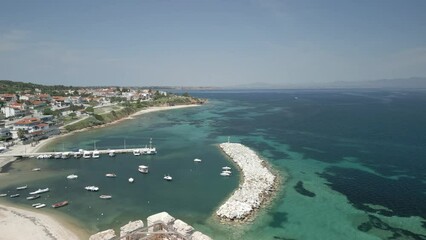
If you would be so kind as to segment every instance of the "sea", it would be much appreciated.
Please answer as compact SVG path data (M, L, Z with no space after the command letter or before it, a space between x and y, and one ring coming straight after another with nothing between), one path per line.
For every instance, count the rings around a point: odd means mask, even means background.
M78 133L60 139L45 147L44 151L68 151L100 149L143 147L149 145L150 139L159 152L155 155L135 156L131 154L119 154L114 157L104 155L97 159L20 159L4 167L0 179L0 193L16 193L19 185L28 185L28 189L20 191L22 197L2 199L18 206L29 206L31 202L24 198L29 191L47 187L52 190L36 201L50 204L68 199L70 205L57 209L48 208L38 209L53 215L59 213L77 221L91 233L111 228L117 229L128 222L139 219L145 220L150 215L165 211L215 239L275 239L286 240L319 239L323 240L360 239L426 239L426 90L332 90L250 90L190 91L191 95L209 99L204 106L149 113L106 127ZM221 223L214 213L238 186L241 177L235 165L220 151L218 144L229 140L246 145L258 153L279 175L283 182L272 200L256 213L252 220L244 224ZM233 174L229 177L220 176L222 166L231 166ZM88 192L83 189L88 185L100 186L100 192ZM149 174L138 173L138 165L149 165ZM111 200L98 199L101 194L112 194ZM70 174L78 174L78 179L69 180L65 177ZM173 177L171 183L162 179L167 173ZM116 173L116 178L106 178L105 173ZM35 167L42 168L39 172L30 171ZM201 163L193 162L195 158L203 159ZM127 182L130 177L135 179L134 183Z

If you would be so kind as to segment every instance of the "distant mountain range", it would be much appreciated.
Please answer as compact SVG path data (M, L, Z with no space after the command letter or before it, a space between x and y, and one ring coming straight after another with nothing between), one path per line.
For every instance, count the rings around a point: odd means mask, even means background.
M363 81L341 81L324 83L304 84L281 84L259 83L255 83L236 85L225 87L223 88L230 89L321 89L344 88L353 88L366 89L370 88L379 89L385 88L383 89L426 89L426 77L413 77L411 78L386 79Z

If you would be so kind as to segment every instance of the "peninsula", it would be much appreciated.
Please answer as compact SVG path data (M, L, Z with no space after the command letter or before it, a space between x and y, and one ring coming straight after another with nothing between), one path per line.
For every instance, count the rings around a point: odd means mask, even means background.
M216 215L222 220L235 221L245 221L249 219L253 212L261 206L276 190L277 177L266 167L266 163L253 151L249 148L239 143L228 143L230 142L220 144L220 148L238 165L242 172L243 178L242 182L238 188L224 204L216 211Z

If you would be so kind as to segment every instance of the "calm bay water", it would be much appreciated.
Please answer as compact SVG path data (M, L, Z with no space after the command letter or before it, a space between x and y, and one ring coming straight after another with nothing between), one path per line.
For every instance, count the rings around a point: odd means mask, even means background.
M230 91L194 92L190 94L211 99L209 104L200 107L152 113L115 125L73 135L48 146L48 150L62 150L93 149L94 141L99 149L121 147L126 142L127 147L145 146L152 137L159 154L152 156L117 155L114 159L103 155L100 159L34 160L17 161L7 170L13 174L1 177L1 191L14 192L17 185L28 183L30 190L45 187L52 189L43 202L51 203L67 199L72 203L65 208L50 211L61 211L82 222L93 231L119 226L131 220L143 219L156 212L165 211L193 225L196 229L218 239L426 239L426 124L426 93L402 91L295 91ZM227 140L228 135L234 141L243 143L256 151L279 171L290 176L284 188L265 210L260 211L255 221L247 225L234 227L219 224L213 216L216 209L238 185L239 174L227 178L219 177L220 167L231 164L218 149L217 144ZM89 193L82 188L87 185L98 185L101 189L99 193ZM137 172L137 165L150 165L150 174L144 175ZM107 201L98 199L99 194L112 194L114 199ZM80 176L76 181L66 180L66 176L72 172ZM174 180L168 183L162 179L165 173L172 175ZM110 171L116 173L118 178L112 179L103 176ZM22 198L9 201L28 205L28 201ZM202 164L194 164L193 158L203 158ZM42 167L42 172L29 172L34 167ZM135 184L127 183L128 177L135 177Z

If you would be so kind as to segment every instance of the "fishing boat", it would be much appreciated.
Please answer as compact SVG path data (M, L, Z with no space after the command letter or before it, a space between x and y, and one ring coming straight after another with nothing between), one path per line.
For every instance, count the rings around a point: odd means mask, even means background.
M23 190L28 188L28 187L26 184L25 186L21 186L16 188L16 190Z
M100 195L99 198L104 199L110 199L113 197L110 195Z
M148 173L149 172L148 167L148 166L143 165L139 165L138 170L139 172L144 173Z
M40 171L42 169L40 168L33 168L32 171Z
M128 180L131 184L132 182L133 184L134 180L133 178L129 178Z
M72 174L70 175L69 176L68 174L67 179L71 179L70 180L78 178L78 175Z
M172 181L172 177L170 175L166 175L162 178L167 181Z
M34 195L47 192L49 191L49 188L45 188L43 189L39 189L33 192L28 193L31 195Z
M25 199L29 200L33 200L41 197L39 196L41 195L32 195L34 196L30 196Z
M108 173L104 176L112 178L116 177L116 174L114 173Z
M63 202L59 202L52 205L53 208L58 208L63 206L68 205L68 201L61 201Z
M90 191L94 192L99 191L99 187L95 186L87 186L84 188L88 191Z
M46 204L40 204L34 207L37 209L42 208L46 206Z
M11 197L9 198L15 198L20 196L20 194L14 194L9 196Z
M203 161L202 160L197 158L196 159L195 157L194 162L198 163Z

